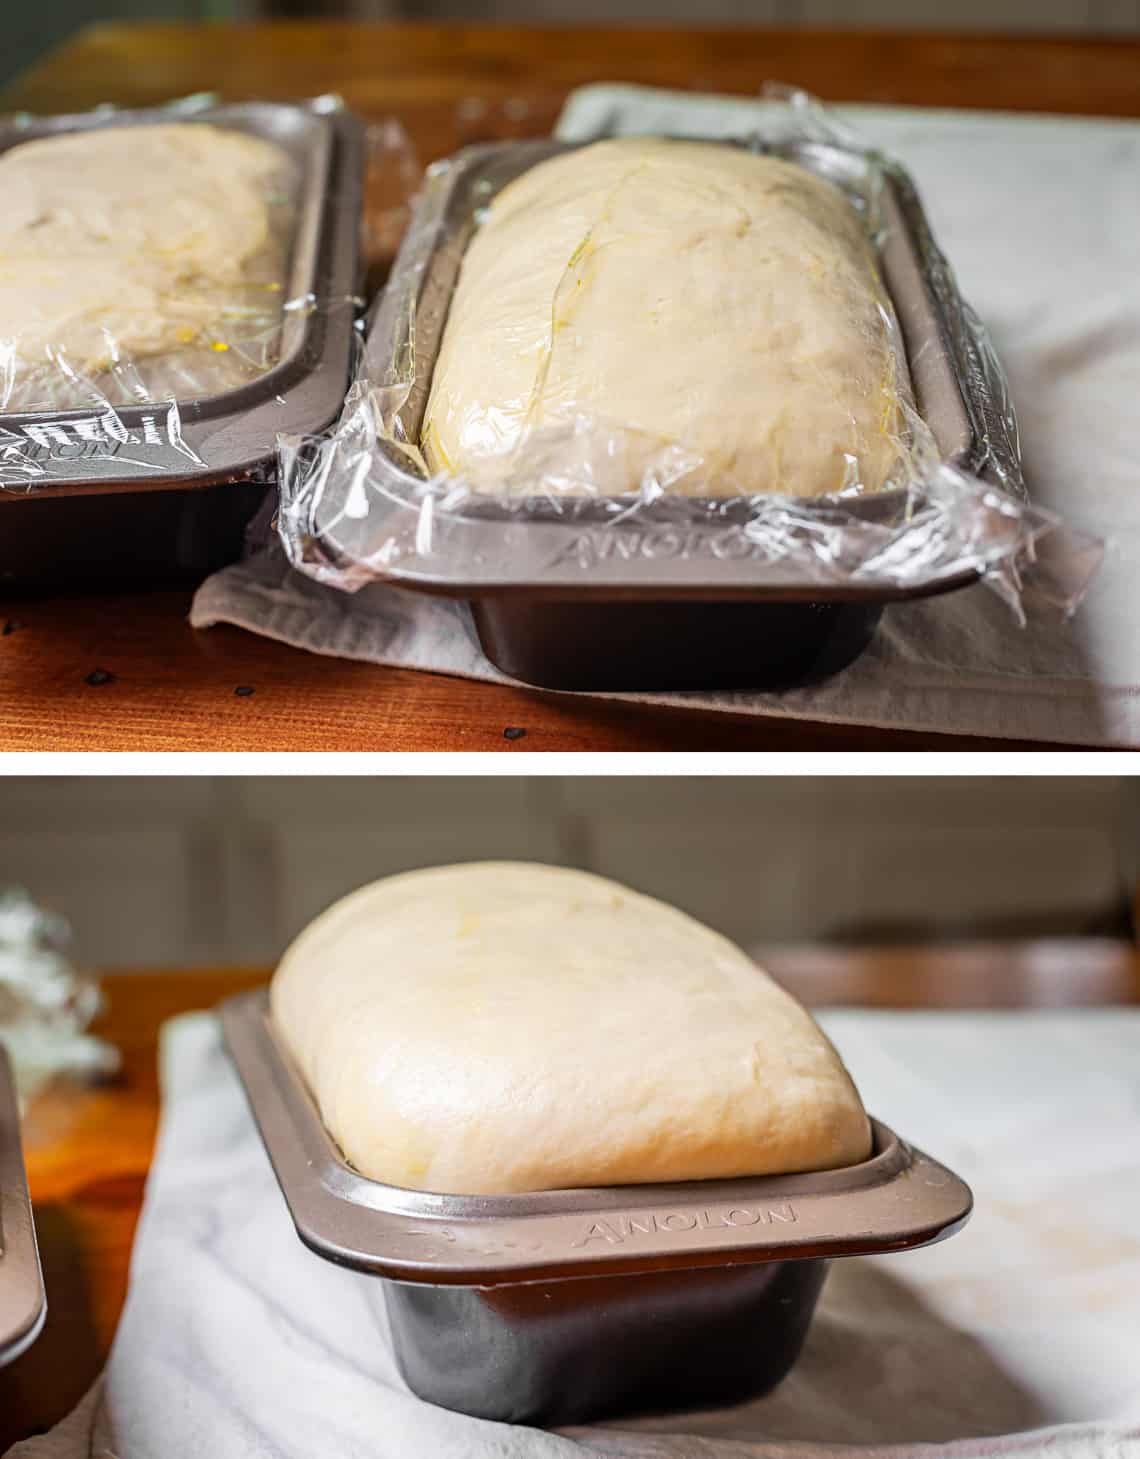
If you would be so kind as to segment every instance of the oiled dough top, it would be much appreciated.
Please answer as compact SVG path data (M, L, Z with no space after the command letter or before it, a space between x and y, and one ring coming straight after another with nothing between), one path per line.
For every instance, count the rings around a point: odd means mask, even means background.
M551 427L578 417L634 433L624 443L620 489L635 489L646 462L670 444L705 464L673 488L691 493L820 495L851 487L879 490L899 466L903 380L892 340L889 308L864 225L840 189L797 165L722 144L621 138L574 150L534 166L498 194L467 250L446 326L425 417L422 445L430 467L453 474L494 475L494 458L517 447L527 428Z
M112 126L27 141L0 155L0 344L17 365L42 366L62 355L66 367L85 372L188 345L202 328L226 329L225 314L244 280L246 265L271 243L269 193L280 184L288 159L275 144L204 123L165 123L153 125Z
M377 882L338 902L298 936L278 967L271 988L272 1017L315 1097L326 1125L352 1164L367 1176L392 1184L437 1192L487 1193L827 1169L859 1161L869 1153L870 1128L857 1093L836 1053L808 1013L731 943L681 912L594 875L539 864L480 863L412 872Z

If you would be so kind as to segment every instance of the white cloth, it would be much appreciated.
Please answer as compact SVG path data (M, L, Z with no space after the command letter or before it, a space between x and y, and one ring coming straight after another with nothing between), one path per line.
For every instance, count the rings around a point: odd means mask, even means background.
M776 1392L740 1407L548 1432L473 1419L428 1405L408 1393L394 1366L378 1279L338 1268L308 1251L296 1237L212 1015L188 1015L167 1026L162 1044L163 1119L132 1263L129 1296L105 1377L66 1423L9 1451L16 1459L466 1459L879 1459L958 1459L1049 1454L1050 1459L1127 1459L1140 1449L1140 1009L1009 1014L835 1012L822 1018L875 1113L971 1181L976 1213L962 1233L924 1251L834 1262L801 1359Z
M636 701L899 728L1098 745L1140 745L1140 414L1134 406L1140 379L1140 276L1134 253L1140 230L1140 125L1133 122L851 106L834 109L864 137L902 160L916 178L937 238L955 265L964 293L986 320L1011 377L1033 499L1110 543L1105 564L1071 623L1030 605L1030 627L1019 631L1008 610L985 587L889 609L872 647L848 669L820 686L788 693L637 694ZM274 558L227 568L200 587L191 612L195 627L226 621L321 653L497 681L504 680L479 650L465 608L375 585L351 598L307 583ZM759 103L601 85L573 94L556 130L567 138L657 129L725 136L749 129Z

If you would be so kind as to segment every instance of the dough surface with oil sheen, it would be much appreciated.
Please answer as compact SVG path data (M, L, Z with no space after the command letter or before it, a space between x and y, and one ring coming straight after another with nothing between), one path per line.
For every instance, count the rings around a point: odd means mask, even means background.
M204 330L225 331L227 311L241 307L246 264L271 246L268 192L280 183L288 158L273 143L201 122L101 127L27 141L0 156L0 348L7 371L48 367L82 374L187 346Z
M699 464L672 484L677 493L817 496L851 488L879 490L897 474L903 452L905 378L895 349L890 310L864 224L840 188L792 163L721 144L623 138L601 142L538 163L498 193L466 251L435 370L421 437L432 470L489 479L526 430L565 426L576 417L623 438L613 459L595 450L603 487L636 490L645 467L671 446Z
M568 1187L714 1178L832 1168L863 1160L870 1151L870 1127L859 1097L836 1052L807 1012L731 942L672 907L595 875L540 864L478 863L406 873L365 887L329 908L296 939L279 964L270 990L273 1021L316 1099L326 1126L350 1162L365 1176L399 1186L446 1193L511 1193Z

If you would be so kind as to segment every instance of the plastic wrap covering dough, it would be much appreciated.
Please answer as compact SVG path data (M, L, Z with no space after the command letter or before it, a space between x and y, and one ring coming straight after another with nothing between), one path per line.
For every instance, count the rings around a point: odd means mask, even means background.
M290 181L289 160L276 145L231 129L183 123L101 127L17 144L0 157L0 408L10 410L90 404L93 392L119 403L166 394L184 396L219 391L266 367L280 325L286 246L278 216ZM167 357L161 377L140 373L140 363Z
M864 223L839 188L790 162L715 144L626 138L604 141L547 161L526 172L497 195L468 247L446 328L424 423L423 448L431 469L478 480L492 462L518 446L526 432L584 417L630 431L642 448L630 451L629 491L638 489L643 461L673 443L695 460L671 489L691 494L821 496L855 488L877 490L903 475L906 401L893 322Z
M271 984L273 1019L313 1093L329 1131L361 1174L393 1185L457 1194L522 1192L556 1188L712 1178L833 1168L867 1157L871 1132L858 1095L838 1056L808 1013L734 945L681 912L597 876L542 865L483 863L413 872L366 886L321 915L289 948Z

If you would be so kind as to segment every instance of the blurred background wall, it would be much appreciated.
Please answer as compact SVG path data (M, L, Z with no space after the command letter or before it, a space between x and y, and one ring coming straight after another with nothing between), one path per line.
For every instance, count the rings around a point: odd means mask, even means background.
M587 778L53 778L0 780L0 884L19 884L72 920L78 957L96 966L124 968L272 962L295 932L339 895L381 875L428 864L487 858L529 858L593 869L670 900L749 945L826 940L846 943L1129 933L1140 866L1140 782L1101 778L835 779Z
M570 24L746 25L923 28L949 30L1059 30L1104 33L1140 28L1140 10L1134 0L990 0L812 0L338 0L359 16L396 14L404 17Z
M0 86L83 26L116 21L161 20L245 20L280 17L340 17L367 20L446 20L493 23L646 25L817 26L1121 34L1140 33L1140 0L957 0L952 5L943 0L48 0L42 5L23 5L13 2L5 6L5 41L0 50Z

